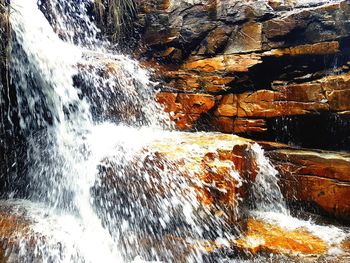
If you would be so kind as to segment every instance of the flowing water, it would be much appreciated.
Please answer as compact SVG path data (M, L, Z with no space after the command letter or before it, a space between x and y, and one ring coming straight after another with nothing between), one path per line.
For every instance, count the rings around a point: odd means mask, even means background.
M166 141L170 145L180 145L183 137L203 138L204 133L186 134L172 131L162 110L155 102L154 84L150 80L148 72L140 67L137 62L110 49L110 43L98 39L98 30L85 12L90 1L74 1L52 0L45 17L38 7L36 0L11 0L12 10L10 20L13 33L11 56L11 81L16 90L20 129L26 140L25 164L28 181L26 192L28 201L5 201L14 213L29 218L32 223L31 235L36 237L35 245L27 242L24 234L19 251L10 255L9 262L140 262L144 259L174 263L180 254L186 262L197 262L201 260L200 252L195 250L185 253L185 244L178 239L187 241L206 238L230 238L236 234L230 225L220 222L220 218L208 219L211 213L205 210L201 211L196 195L191 193L191 183L184 173L188 173L195 178L195 171L187 171L171 163L155 164L155 157L145 149L156 142ZM280 223L292 220L285 205L277 183L277 172L264 155L263 150L256 144L251 147L259 170L253 193L256 201L254 215ZM187 145L184 168L191 164L193 156L204 154L195 144ZM233 166L229 173L239 184L243 181ZM296 226L311 224L293 219ZM331 231L320 227L314 232ZM335 229L335 235L340 235L339 229Z

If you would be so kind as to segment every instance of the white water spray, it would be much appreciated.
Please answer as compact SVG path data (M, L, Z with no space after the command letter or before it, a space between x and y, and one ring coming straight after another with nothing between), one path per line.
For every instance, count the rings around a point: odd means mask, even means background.
M84 11L90 1L74 1L52 0L51 26L39 9L35 0L11 0L14 10L11 16L11 25L14 32L11 61L12 82L16 88L21 128L27 140L28 148L27 159L30 199L37 203L25 203L27 210L35 224L33 230L37 236L44 237L35 247L34 257L41 262L120 262L149 257L156 260L168 262L173 260L169 246L159 239L171 232L178 239L202 238L205 231L211 231L224 238L228 229L216 222L205 222L195 215L198 204L193 194L183 198L183 192L189 192L189 183L179 168L167 163L160 169L151 163L145 166L146 158L152 158L144 148L152 142L165 139L174 144L181 143L181 134L168 132L161 129L166 121L164 114L154 101L153 87L147 72L139 67L138 63L122 55L108 52L108 44L96 38L98 31ZM258 145L254 145L253 149L259 170L255 191L258 209L286 213L277 182L276 171L264 156ZM26 258L31 250L28 244L23 243L19 255L23 261L31 262L32 258ZM176 247L171 239L170 244L177 254L183 254L182 247ZM199 262L197 254L193 253L186 261ZM230 176L241 183L238 173L232 169ZM198 153L202 149L192 145L188 152ZM156 191L166 187L170 193L160 194ZM184 161L191 164L191 156L184 156ZM191 136L204 136L200 133ZM110 121L119 122L118 126Z

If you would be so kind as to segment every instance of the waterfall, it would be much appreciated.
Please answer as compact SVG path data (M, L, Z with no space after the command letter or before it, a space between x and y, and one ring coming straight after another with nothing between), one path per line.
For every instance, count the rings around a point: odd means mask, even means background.
M284 198L280 190L278 182L278 172L273 166L269 160L264 154L264 150L259 145L255 143L252 147L255 156L254 157L258 169L257 174L256 180L253 185L253 194L256 201L256 207L258 211L271 212L276 212L288 215L288 210L284 201Z
M136 61L115 51L109 42L98 38L99 32L86 10L92 2L88 0L71 1L61 0L40 1L34 0L12 0L10 20L12 29L12 39L10 59L11 87L15 88L17 109L14 113L18 116L20 132L25 139L25 151L22 155L28 184L25 191L27 201L12 200L11 206L25 205L27 213L14 209L18 215L29 213L34 225L35 246L26 243L24 237L17 258L10 258L10 262L79 262L139 262L145 259L166 262L175 262L173 253L182 256L185 262L201 262L200 253L195 249L185 253L186 245L197 239L212 238L232 238L240 227L227 224L217 213L202 208L191 189L204 185L196 178L196 170L184 171L193 165L193 156L203 156L207 153L195 144L185 151L194 155L184 156L181 165L177 165L154 154L146 147L163 140L174 146L181 145L183 137L201 138L205 133L183 133L170 131L172 127L163 111L155 101L155 84L150 79L148 71L141 68ZM253 189L257 211L288 214L278 184L277 172L265 156L261 147L254 143L251 149L258 168L256 182ZM229 161L227 174L241 186L244 181ZM218 149L208 146L210 154ZM206 188L215 187L207 183ZM48 11L43 13L40 8Z
M104 136L110 135L105 139L131 136L130 131L124 130L123 126L98 126L103 120L96 120L91 112L96 107L91 103L104 103L103 97L97 102L95 98L103 93L105 97L119 91L124 98L118 105L119 112L130 112L128 118L135 126L146 125L155 126L162 121L162 114L155 104L151 85L147 72L139 67L135 61L118 54L109 53L103 48L106 44L96 38L97 30L84 12L87 2L51 1L53 9L52 17L55 30L64 32L59 38L37 5L37 0L24 1L15 0L10 3L13 10L10 17L13 34L13 41L11 55L11 68L12 84L16 89L20 128L25 136L27 145L26 162L28 181L27 191L31 200L37 202L43 202L49 205L52 217L57 219L50 224L56 225L65 220L71 226L60 225L61 231L71 234L62 237L64 241L57 241L53 234L52 227L37 217L42 234L51 237L48 243L38 247L37 256L42 257L44 262L102 262L117 262L121 260L115 241L96 213L91 194L91 190L95 183L98 164L107 152L100 153L101 146L107 149L111 142L101 143ZM101 75L101 65L93 65L92 61L98 60L103 61L119 61L118 66L110 77ZM62 255L52 255L57 253L57 242L62 242ZM77 79L85 88L76 88L73 79ZM93 144L96 133L100 136L98 143ZM89 70L81 70L85 67L93 67ZM99 105L107 111L107 105ZM33 215L39 213L34 208ZM27 254L23 248L23 258ZM140 104L147 103L144 108ZM121 121L127 119L120 116ZM142 141L136 147L141 147Z

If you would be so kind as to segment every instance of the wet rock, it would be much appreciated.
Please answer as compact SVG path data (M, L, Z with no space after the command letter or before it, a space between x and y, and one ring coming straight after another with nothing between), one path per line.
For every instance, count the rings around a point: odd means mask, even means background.
M340 50L339 51L340 46L338 41L332 41L330 42L324 42L313 44L308 44L286 48L277 49L273 49L269 51L264 52L263 54L267 56L276 56L276 57L288 55L290 56L311 55L322 55L333 54L339 52Z
M183 93L179 94L173 93L157 93L157 101L165 107L166 112L170 113L170 119L174 121L179 129L191 129L196 122L201 116L201 115L209 112L215 105L215 99L213 96L204 94L187 94Z
M110 156L101 162L99 177L93 190L98 214L107 216L100 218L107 226L110 218L114 218L115 222L128 221L128 231L124 233L120 226L115 226L121 234L121 245L125 247L125 252L130 246L136 249L131 253L146 253L146 258L152 257L149 249L141 249L139 241L143 240L149 246L161 251L160 255L169 255L173 259L179 251L175 248L170 251L162 241L165 235L170 235L176 239L184 240L195 238L198 234L198 226L204 226L202 235L212 238L216 238L224 228L227 233L235 233L240 229L246 227L237 220L246 217L248 196L247 191L256 175L256 169L252 152L250 145L250 141L233 135L196 133L170 133L168 137L157 139L149 143L130 156L118 155L114 158ZM106 203L102 200L113 200Z
M263 136L270 139L279 139L279 135L272 135L276 129L283 129L283 125L275 127L279 123L278 118L293 116L319 116L323 114L339 116L349 115L349 92L347 86L350 52L347 46L350 37L349 4L346 0L323 1L246 1L226 0L201 2L181 0L182 1L156 1L151 4L140 3L140 14L150 19L141 28L141 41L145 47L137 55L147 65L156 67L155 80L160 81L159 87L165 92L203 94L215 95L216 105L204 114L175 111L176 119L182 129L201 129L248 135L253 138ZM147 39L150 31L157 40L152 42ZM343 132L337 128L336 133Z
M261 62L259 56L253 54L251 55L222 55L211 58L199 59L195 58L192 60L184 64L183 67L184 70L193 71L198 71L206 73L221 71L230 72L246 72L253 66Z
M349 73L325 77L314 81L303 83L285 84L275 84L272 90L260 90L253 92L247 92L239 94L231 94L215 97L217 104L212 98L212 103L205 103L201 100L211 95L200 94L186 95L179 95L179 97L186 97L186 100L176 100L176 106L165 106L167 111L172 111L176 113L190 114L209 113L213 110L214 114L210 115L212 120L213 129L217 128L221 131L228 132L244 133L252 131L255 132L267 132L266 128L264 118L287 116L310 115L316 115L322 112L335 112L338 114L348 114L350 108ZM190 129L200 117L182 127L186 129ZM191 107L196 105L194 99L198 99L198 104L208 105L208 107L202 106ZM160 101L165 105L172 102L164 100ZM168 96L166 92L158 96ZM190 105L187 102L191 96ZM227 117L233 118L230 121ZM181 111L182 107L186 109Z
M235 208L238 204L238 196L244 198L247 186L245 181L255 181L253 158L250 148L250 141L235 136L220 134L202 134L192 135L187 133L180 137L176 144L169 144L166 140L153 143L150 147L157 155L176 166L182 165L176 169L179 169L183 175L189 178L197 192L197 197L201 204L208 206L228 207Z
M319 208L327 214L341 219L350 220L350 209L349 202L346 201L350 193L350 156L346 153L329 152L313 150L314 151L289 148L282 145L275 145L273 150L268 151L267 154L280 174L282 190L287 199L291 201L295 200L306 204L310 204Z
M35 237L33 236L33 232L31 228L31 221L22 214L13 212L11 205L6 204L6 202L1 201L0 208L0 214L1 218L0 221L0 262L4 263L7 262L16 262L19 258L16 259L16 255L17 255L21 245L28 245L28 248L32 247L35 243ZM30 258L29 254L27 258Z
M284 93L265 90L261 90L253 93L248 93L242 94L237 98L239 105L237 113L238 117L274 117L279 116L298 115L309 114L307 113L317 112L321 110L328 110L328 105L324 103L314 102L309 103L300 101L288 101L286 96Z
M242 239L235 241L236 245L242 248L250 251L255 254L259 252L269 252L277 254L294 255L302 254L307 255L321 255L327 252L327 243L318 237L312 234L305 229L290 230L284 229L277 225L273 225L259 220L249 219L247 225L247 231Z
M349 251L346 247L346 240L339 244L329 244L313 233L306 228L301 228L293 229L292 227L288 228L283 227L276 224L267 222L260 219L250 218L247 219L247 228L238 239L230 239L218 241L200 241L195 243L194 247L210 255L214 254L217 259L225 251L231 251L236 254L240 255L240 259L249 261L259 259L263 261L270 260L274 262L341 262L346 261L349 257ZM343 252L337 255L333 255L331 249L338 249Z
M159 196L166 196L175 194L176 199L182 197L191 202L197 203L202 208L215 214L218 212L234 221L234 217L244 216L244 210L237 212L247 195L247 189L255 179L256 169L252 152L250 148L250 141L233 135L217 134L198 134L184 133L168 138L157 140L145 146L144 150L137 154L134 161L127 163L127 167L119 168L113 166L113 159L105 161L107 170L101 174L108 182L106 186L116 186L119 193L130 192L130 198L139 199L143 196L153 195L147 203L152 204L152 198ZM125 178L118 178L118 168L131 174ZM146 180L139 178L140 174L147 174L150 178ZM172 171L172 178L164 171ZM136 192L135 187L141 187ZM138 198L136 193L141 194Z

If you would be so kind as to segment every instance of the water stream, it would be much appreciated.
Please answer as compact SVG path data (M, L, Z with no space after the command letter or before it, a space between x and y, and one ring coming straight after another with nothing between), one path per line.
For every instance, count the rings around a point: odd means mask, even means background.
M153 165L147 166L148 154L143 150L156 141L167 141L172 144L180 143L185 133L173 132L162 109L154 101L154 84L150 80L148 72L140 67L137 62L111 49L109 43L98 39L98 30L85 12L89 1L71 1L51 0L51 13L45 17L38 7L36 0L11 0L12 10L10 18L13 35L11 55L11 81L16 90L20 128L26 139L27 150L25 154L26 174L28 178L27 201L13 200L6 203L13 208L13 213L22 214L33 221L33 232L37 238L35 246L23 240L20 250L10 258L9 262L51 262L139 262L145 259L166 262L174 261L175 254L182 254L183 247L173 248L177 243L173 240L165 242L164 237L171 233L173 237L185 240L206 238L213 231L216 238L227 238L233 234L230 226L212 221L206 221L205 216L197 214L199 204L194 194L183 195L190 190L189 183L181 170L171 164L163 164L162 169ZM257 144L252 147L258 167L257 183L254 187L254 195L257 202L255 216L272 219L277 218L283 221L290 217L277 183L277 172L264 155L263 151ZM198 250L183 255L187 262L199 262L201 258ZM189 152L201 154L195 145L189 145ZM230 175L240 180L237 172L233 168ZM315 232L330 231L319 227ZM160 190L164 188L172 189L164 193ZM191 156L187 156L186 162L191 163ZM205 136L198 133L187 136ZM24 213L19 207L25 207Z

